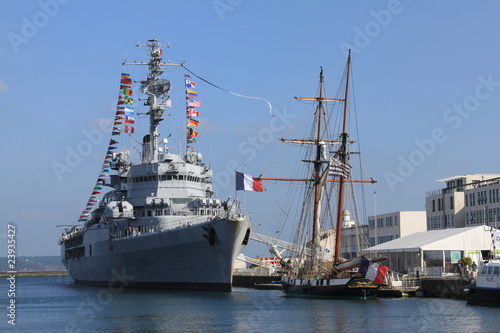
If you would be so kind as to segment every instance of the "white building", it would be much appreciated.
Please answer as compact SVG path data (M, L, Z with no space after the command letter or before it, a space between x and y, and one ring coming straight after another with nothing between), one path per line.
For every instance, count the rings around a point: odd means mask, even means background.
M450 273L454 274L458 273L457 262L464 257L469 257L479 265L482 260L492 256L497 256L500 252L497 248L496 254L493 254L492 239L493 232L498 230L483 226L474 226L476 227L454 228L420 232L369 248L369 250L377 253L388 258L384 265L387 265L392 270L404 273L416 274L417 270L420 275L428 275L439 276Z
M397 211L399 212L388 213L375 216L370 216L368 219L368 225L369 227L368 234L370 246L374 246L380 244L421 231L426 231L426 211Z
M364 249L369 246L368 241L368 226L365 224L360 224L351 219L350 212L344 208L342 216L341 246L341 257L345 259L349 259L357 257L361 253L360 249Z
M500 226L500 174L470 174L461 176L454 176L439 180L446 183L446 187L442 189L428 192L426 198L427 230L434 230L452 228L458 228L479 225L486 225L494 227Z

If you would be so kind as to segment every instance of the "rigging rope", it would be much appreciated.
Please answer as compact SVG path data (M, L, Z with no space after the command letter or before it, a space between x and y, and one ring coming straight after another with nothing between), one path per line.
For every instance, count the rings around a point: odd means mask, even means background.
M270 113L272 117L276 117L272 112L272 106L270 102L266 99L261 97L256 97L243 95L230 91L219 86L201 77L190 70L182 64L180 65L187 71L199 79L216 88L236 96L246 98L253 99L257 99L265 101L268 104L269 108L269 113Z

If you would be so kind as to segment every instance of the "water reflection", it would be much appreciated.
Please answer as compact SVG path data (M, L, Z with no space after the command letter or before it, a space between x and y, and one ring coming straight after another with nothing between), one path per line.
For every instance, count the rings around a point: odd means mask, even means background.
M403 299L343 300L287 298L279 291L260 290L237 288L231 293L223 292L188 292L157 290L124 290L112 295L104 293L107 288L84 287L49 278L20 278L17 285L18 329L40 327L47 331L68 332L281 332L287 333L302 332L430 332L498 332L498 321L500 309L476 306L467 306L465 300L414 298ZM6 294L0 294L0 302L6 304ZM7 281L0 281L0 288L5 289Z

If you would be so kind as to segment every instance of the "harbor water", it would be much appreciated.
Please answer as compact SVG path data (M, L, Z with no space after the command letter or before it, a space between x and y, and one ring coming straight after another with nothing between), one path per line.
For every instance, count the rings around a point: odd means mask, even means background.
M118 288L100 288L74 285L69 277L17 277L14 284L15 296L11 293L13 281L1 277L0 288L0 302L2 310L0 332L182 332L381 332L498 332L498 321L500 317L500 308L493 308L467 305L465 300L434 298L393 298L369 300L342 300L287 298L279 290L258 290L250 288L234 288L233 292L190 292L155 290L125 290ZM15 303L15 309L8 309L13 299ZM11 320L12 311L16 320Z

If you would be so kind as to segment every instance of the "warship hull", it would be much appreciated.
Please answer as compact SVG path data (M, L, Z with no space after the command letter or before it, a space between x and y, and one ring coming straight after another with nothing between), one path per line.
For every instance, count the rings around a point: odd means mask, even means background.
M89 228L82 234L82 244L77 246L79 255L75 255L75 246L62 246L62 260L73 280L79 284L101 286L112 288L157 288L191 290L231 291L233 264L236 258L248 240L250 223L245 218L229 218L209 221L205 223L163 231L146 233L110 239L110 229L101 227Z

